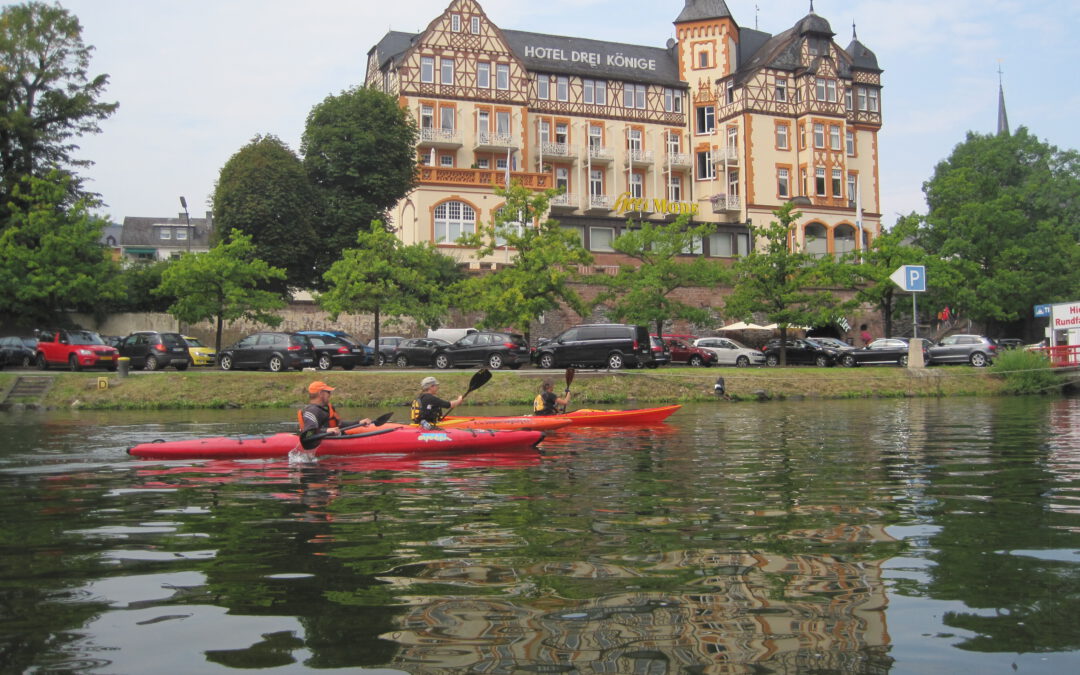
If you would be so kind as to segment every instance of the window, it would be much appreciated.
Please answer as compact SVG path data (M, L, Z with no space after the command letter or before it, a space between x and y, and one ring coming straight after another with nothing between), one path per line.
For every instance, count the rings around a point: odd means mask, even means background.
M550 77L544 73L537 76L537 98L540 100L550 100Z
M422 105L420 109L420 129L430 129L434 127L434 111L432 106L428 105Z
M698 68L708 68L710 64L709 52L703 49L698 53Z
M509 64L496 64L496 88L499 90L509 90L509 81L510 71Z
M440 83L444 85L454 85L454 59L448 58L442 58L440 63L441 71Z
M180 241L187 240L188 236L188 231L186 227L177 228L175 232L175 239Z
M729 81L726 86L726 102L729 104L733 103L735 99L734 94L734 81Z
M641 199L643 196L643 175L639 173L634 172L629 175L629 191L632 198Z
M508 137L510 134L510 111L496 111L496 133L502 136Z
M169 228L159 228L159 240L170 240L172 237L172 230Z
M633 84L627 83L624 87L624 107L628 108L645 109L646 105L646 86L641 84Z
M587 104L606 105L606 82L597 80L583 79L583 102Z
M729 197L737 197L739 194L739 173L737 170L728 172L728 193Z
M555 142L559 144L569 144L568 133L568 124L564 122L556 123L555 132Z
M817 167L815 170L815 194L819 196L826 196L826 173L824 167Z
M776 143L777 149L785 150L789 148L789 128L787 124L778 124L776 127Z
M541 120L539 126L539 139L542 144L549 143L550 141L550 123L546 120Z
M565 194L569 189L569 169L565 167L556 167L555 176L555 187L562 190Z
M470 20L470 30L472 34L480 34L480 20L478 16L473 16Z
M491 64L488 62L479 62L477 68L477 87L483 89L488 89L491 85Z
M668 178L667 185L667 200L674 202L682 201L681 182L681 177L672 173Z
M665 111L667 112L682 113L682 93L678 90L668 88L664 88L665 102Z
M857 200L857 176L853 173L849 173L847 177L847 191L848 199L853 202Z
M779 168L777 171L777 196L786 200L790 194L790 171L786 168Z
M455 128L455 109L452 107L440 107L440 128L445 131L453 131Z
M787 82L787 78L777 78L775 86L775 100L778 102L786 102L788 99Z
M450 29L456 33L461 33L461 14L450 14Z
M440 166L445 167L454 167L454 155L448 153L446 154L441 154L439 158L439 162Z
M749 242L748 235L744 234L722 232L712 234L707 237L709 244L709 255L713 257L741 257L747 255L749 248Z
M713 133L715 126L715 110L713 106L699 106L696 111L697 125L696 129L698 134L709 134Z
M421 57L420 72L422 83L434 83L434 57Z
M813 128L814 147L822 150L825 146L824 129L824 125L820 123L814 123Z
M569 78L566 76L558 76L556 79L556 100L561 101L568 101L569 97Z
M842 171L839 169L833 169L831 175L831 180L832 196L836 198L842 197Z
M821 257L827 254L828 250L828 239L826 227L819 223L811 223L806 226L804 231L805 243L805 251L810 254L816 257Z
M732 155L738 151L738 127L730 126L727 131L727 146Z
M601 126L593 124L590 124L588 134L588 142L590 148L598 148L603 147L603 130Z
M507 159L504 157L497 157L496 160L496 169L501 170L505 170L508 165Z
M486 110L479 110L477 118L477 130L482 134L490 131L490 113Z
M679 154L681 151L681 137L676 133L668 131L666 135L666 141L667 151L669 155Z
M879 94L878 90L874 89L868 89L869 109L870 112L875 112L875 113L879 111Z
M505 246L507 243L506 235L511 234L520 236L524 233L525 225L521 218L522 214L518 214L506 213L504 208L499 208L498 213L499 220L505 218L496 228L495 243L496 246Z
M841 148L841 140L840 127L837 125L830 125L830 149L838 152Z
M482 158L477 158L476 162L479 169L490 169L490 159L487 157L480 157Z
M633 152L635 151L640 152L643 146L642 139L642 129L629 129L627 135L627 149Z
M434 214L434 231L436 243L453 243L463 235L475 233L476 218L474 209L467 204L457 201L448 201L436 206Z
M835 228L833 233L834 247L834 253L837 255L853 252L855 248L856 237L854 228L846 224L841 224Z
M604 194L603 181L603 171L599 169L593 169L590 171L589 186L589 192L590 196L600 196Z
M850 130L845 131L846 143L846 151L847 155L851 156L855 156L855 136L854 131Z
M614 251L612 244L614 237L614 229L605 227L589 227L591 250L595 251L610 252Z
M700 180L711 180L715 179L715 168L712 159L712 154L710 150L697 152L697 178Z
M687 255L699 255L703 254L704 247L703 246L703 239L698 236L692 236L691 240L686 247L682 249L681 253Z
M836 103L837 99L837 83L834 79L817 78L815 90L816 98L819 101Z
M853 98L853 91L851 87L847 87L845 90L845 106L846 110L850 111L854 109Z

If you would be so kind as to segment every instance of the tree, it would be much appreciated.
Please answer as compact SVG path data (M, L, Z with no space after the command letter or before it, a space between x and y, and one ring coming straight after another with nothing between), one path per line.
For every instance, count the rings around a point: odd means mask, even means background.
M754 314L763 314L768 322L778 324L781 340L781 365L786 365L786 351L787 329L792 326L825 324L836 320L845 306L831 291L821 288L837 282L841 275L832 257L817 257L804 251L793 250L794 223L803 215L788 202L773 213L779 219L764 227L750 226L752 237L764 239L765 248L764 252L753 246L748 254L733 265L734 279L733 291L725 303L725 314L730 317L750 318Z
M72 142L73 137L101 131L97 123L113 114L118 104L99 101L109 80L107 75L87 76L92 48L83 43L79 21L61 6L30 2L4 8L0 17L0 211L6 211L14 188L22 177L31 175L42 178L50 169L89 165L90 161L74 159L71 153L79 147ZM77 178L68 184L73 196L80 191Z
M935 260L919 247L912 244L913 238L921 225L923 218L913 213L902 218L890 229L874 239L867 250L852 252L846 259L852 263L847 269L852 273L851 284L859 288L855 298L860 302L873 304L882 315L886 337L894 335L893 318L897 297L903 292L889 277L903 265L916 264L934 266ZM942 276L935 272L931 275L936 278Z
M275 293L258 289L260 285L285 278L285 271L271 266L255 257L255 248L250 236L235 229L226 241L222 241L209 251L202 253L184 253L163 272L161 284L155 292L161 296L172 296L176 299L167 311L180 321L191 324L204 320L214 320L216 325L215 350L220 352L223 322L244 318L276 327L283 319L272 311L285 307L285 302Z
M327 98L312 109L307 118L301 146L306 171L321 200L321 252L318 268L325 271L333 261L341 258L341 252L355 244L357 233L375 221L388 222L387 212L416 185L416 125L408 111L399 105L397 99L372 89L357 87Z
M374 327L377 356L381 316L410 317L420 323L436 327L449 310L447 289L460 277L456 262L451 258L440 253L428 242L406 245L378 221L369 230L360 232L356 237L356 247L347 249L325 274L329 290L318 297L319 304L330 313L333 321L342 312L358 313L369 312L374 315Z
M1033 305L1071 300L1080 284L1080 155L1074 151L1061 151L1020 128L1015 134L985 135L970 133L935 170L933 177L923 186L929 208L926 223L918 235L918 243L938 257L958 282L946 284L928 275L928 294L975 320L992 323L1025 320L1027 334L1032 334Z
M229 232L235 229L250 235L255 248L255 257L286 271L285 281L272 284L268 289L283 294L290 288L307 288L317 281L313 263L320 241L314 226L318 202L299 157L274 135L258 136L232 156L221 169L213 197L213 207L216 232Z
M165 312L176 298L159 296L155 291L161 283L164 272L171 264L170 259L151 262L136 262L120 270L119 281L123 289L120 297L114 302L99 306L99 310L104 314L128 312Z
M508 265L492 273L464 280L455 296L463 307L484 312L481 327L515 327L528 337L531 323L545 313L565 304L580 315L589 313L585 303L570 284L578 277L577 266L591 264L594 258L584 247L580 238L575 232L561 228L557 221L547 217L550 199L557 191L535 192L516 183L505 189L496 187L495 194L506 199L503 207L497 211L491 223L480 227L476 233L460 238L459 243L477 248L475 256L480 259L493 255L500 249L513 252Z
M713 315L709 308L691 305L674 299L670 296L675 290L688 287L712 287L726 282L730 278L729 270L720 263L697 255L686 257L702 239L715 231L715 225L707 223L688 228L689 216L682 216L670 223L628 223L631 227L613 241L613 249L635 260L638 264L620 264L618 274L613 277L599 277L599 281L611 289L598 297L598 302L612 302L609 315L618 320L655 325L656 335L662 335L664 322L671 319L681 319L702 325L712 321Z
M11 321L28 325L46 325L55 321L59 313L66 310L92 311L101 304L116 300L122 295L122 288L118 280L119 268L99 241L108 221L91 215L89 210L97 205L88 197L79 198L71 207L63 206L70 194L71 176L54 170L41 178L27 176L15 187L7 227L0 231L0 312Z

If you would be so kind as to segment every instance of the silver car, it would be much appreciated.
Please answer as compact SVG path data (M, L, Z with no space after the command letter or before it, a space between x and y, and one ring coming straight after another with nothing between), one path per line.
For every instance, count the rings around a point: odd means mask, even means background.
M709 350L717 355L717 365L733 365L739 367L746 367L752 365L764 365L765 357L761 351L749 348L731 339L723 337L704 337L694 341L694 346Z

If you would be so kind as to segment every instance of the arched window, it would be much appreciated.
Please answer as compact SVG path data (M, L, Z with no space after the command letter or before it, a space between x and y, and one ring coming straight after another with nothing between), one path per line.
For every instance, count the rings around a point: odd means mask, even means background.
M462 235L475 233L476 221L475 210L468 204L457 201L447 201L436 206L434 213L434 235L435 243L455 243Z
M846 253L854 252L856 245L856 234L853 226L845 224L841 224L836 227L833 232L834 244L834 254L838 257Z
M805 244L805 251L817 257L820 257L828 253L828 241L827 232L825 226L819 223L811 223L806 225L804 230Z

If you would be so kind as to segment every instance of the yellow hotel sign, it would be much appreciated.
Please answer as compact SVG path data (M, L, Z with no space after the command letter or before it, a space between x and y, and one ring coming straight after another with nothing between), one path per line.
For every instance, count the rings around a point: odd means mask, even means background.
M689 202L671 201L664 199L651 199L651 209L649 199L631 197L629 192L625 192L615 201L614 210L621 215L629 212L644 211L676 215L689 215L693 216L698 214L698 204Z

